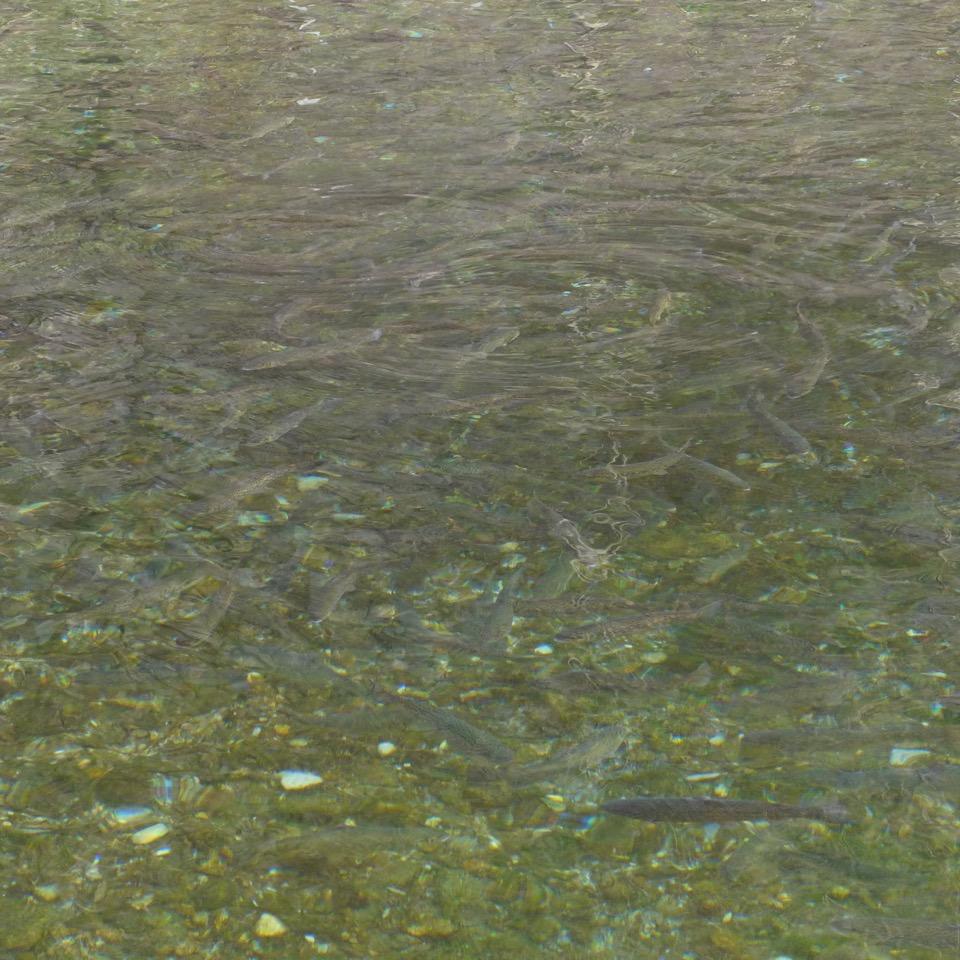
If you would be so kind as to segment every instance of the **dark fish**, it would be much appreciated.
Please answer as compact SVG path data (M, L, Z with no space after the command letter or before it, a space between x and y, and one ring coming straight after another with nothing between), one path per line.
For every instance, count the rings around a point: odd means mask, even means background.
M385 692L386 698L392 702L400 704L441 733L455 750L469 756L478 756L491 761L496 764L505 764L511 762L514 755L512 751L493 736L462 719L452 712L411 696L401 696Z
M601 805L601 809L609 813L654 822L695 822L712 823L756 820L808 819L839 823L849 822L849 817L845 809L838 804L818 805L779 804L754 801L699 797L638 797L607 802Z
M960 953L960 922L921 919L912 917L869 917L846 915L831 922L831 928L837 932L861 934L867 939L893 946L919 946L940 950L954 950Z
M748 398L747 405L748 409L763 425L767 427L788 451L793 454L810 457L813 453L812 446L806 438L791 426L772 413L767 406L763 394L758 390L754 390Z

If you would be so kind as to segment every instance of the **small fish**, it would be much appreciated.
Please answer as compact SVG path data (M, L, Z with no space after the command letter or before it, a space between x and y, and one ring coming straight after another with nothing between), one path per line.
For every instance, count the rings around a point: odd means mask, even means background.
M574 666L570 669L532 681L538 686L571 694L587 694L599 692L622 693L638 693L648 689L649 684L639 677L615 673L611 671L580 666Z
M647 319L647 323L641 329L621 334L601 338L588 343L582 348L585 353L593 353L610 347L622 345L634 340L652 340L662 328L662 319L672 300L672 293L665 289L658 292L650 309Z
M614 638L630 636L674 623L695 620L712 610L713 605L702 608L681 608L670 610L660 610L648 611L625 617L596 621L562 633L557 636L557 640L573 640L598 635Z
M574 569L568 557L561 555L554 560L537 580L531 590L530 601L547 600L557 598L567 589L574 574Z
M584 475L589 476L601 476L607 474L619 477L631 477L664 476L686 456L683 449L676 449L663 456L649 460L631 463L612 463L586 471Z
M393 850L408 854L411 846L419 841L434 837L440 840L443 835L427 827L399 827L380 825L368 825L353 827L328 827L259 842L247 851L247 858L256 865L288 867L308 867L329 861L354 862L356 858Z
M786 379L785 394L792 399L798 399L810 393L819 381L832 356L826 339L818 325L803 314L799 304L797 304L798 326L801 334L811 347L813 355L802 370Z
M340 398L326 398L326 399L291 412L273 423L267 425L256 431L245 441L248 446L255 446L275 442L300 426L310 415L328 411L333 409L341 402Z
M184 508L183 513L189 517L212 515L221 513L235 506L239 501L264 491L277 480L288 475L289 467L256 470L246 475L228 487L225 492L205 498L190 504Z
M922 298L900 288L895 288L891 293L890 298L894 306L900 313L906 324L906 333L915 334L923 332L927 327L933 311L928 304L926 298Z
M289 347L250 358L242 364L241 369L245 371L255 371L277 369L295 366L307 365L331 359L345 352L344 346L338 342L299 347Z
M359 336L344 336L331 341L309 346L294 346L260 355L249 359L242 364L241 369L245 371L258 371L308 365L343 357L365 343L376 342L382 337L383 329L377 328L372 331L365 331Z
M806 438L791 426L772 413L767 406L763 394L758 390L753 390L748 398L747 408L759 421L769 429L790 453L808 457L814 456L812 446Z
M320 623L332 614L342 597L354 590L360 573L356 568L345 572L332 578L324 578L314 572L309 575L309 603L308 610L312 620Z
M512 762L514 755L511 750L490 734L474 726L448 710L437 707L430 703L411 696L401 696L385 692L385 697L392 702L400 704L438 731L457 751L469 756L478 756L491 761L496 764L506 764Z
M622 597L594 596L582 594L539 598L535 597L519 599L515 602L516 611L522 616L545 615L557 616L567 614L586 613L595 610L609 611L635 608L637 603Z
M686 453L681 450L674 450L681 455L677 462L678 467L687 469L711 480L718 481L748 492L752 488L745 480L728 470L707 461L702 460Z
M751 545L743 544L726 553L716 556L706 558L698 564L695 570L694 577L697 583L707 585L717 583L728 573L747 560L751 553Z
M512 767L506 771L507 778L513 783L528 783L551 779L560 775L592 769L616 753L626 738L628 728L623 724L613 724L596 730L582 741L570 747L558 751L543 761Z
M206 607L196 618L188 622L176 625L176 630L193 639L204 643L210 641L217 628L227 614L236 594L236 586L234 582L229 581L224 583L216 593L210 598Z
M273 314L272 325L274 332L278 335L282 335L284 326L291 320L299 317L317 306L314 298L306 297L298 297L281 307Z
M259 645L242 645L231 647L228 652L233 662L238 666L274 674L288 681L305 684L330 683L337 685L353 686L353 682L336 672L320 654L308 651L305 652L275 645Z
M243 138L238 141L240 143L245 143L263 138L273 133L283 129L293 123L295 118L293 116L277 117L268 120L254 129L248 136Z
M588 570L604 565L610 558L610 550L594 548L587 543L574 523L538 500L530 500L529 507L532 515L546 520L550 523L550 533L575 552L579 566Z
M496 328L471 346L457 358L456 365L460 366L477 359L484 359L497 350L518 338L520 334L519 328L505 326Z
M647 318L650 326L655 327L659 327L664 314L671 304L673 296L670 290L664 288L658 292L651 307Z
M638 797L611 801L600 805L603 811L622 816L654 822L690 822L713 823L753 820L808 819L839 823L850 822L845 809L838 804L818 805L785 804L703 797Z
M512 575L505 580L494 603L483 604L481 608L485 615L480 618L475 632L477 639L483 648L490 649L501 647L505 644L512 628L514 616L514 587L519 577L519 571L514 571Z
M836 919L830 923L832 929L838 932L862 934L866 939L897 947L919 946L939 950L954 950L960 954L960 922L951 922L947 920L930 920L913 917L868 917L848 915Z

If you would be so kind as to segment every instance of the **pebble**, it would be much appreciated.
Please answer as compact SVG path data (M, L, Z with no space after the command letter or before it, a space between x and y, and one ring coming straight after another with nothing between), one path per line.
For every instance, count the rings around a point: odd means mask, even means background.
M926 749L918 748L891 748L889 761L892 766L905 766L911 763L915 758L923 756L929 755L930 751Z
M292 791L308 789L323 782L323 778L319 775L308 771L294 770L283 770L280 775L280 781L283 789Z
M387 757L395 753L397 748L393 742L387 741L382 741L377 746L377 751L380 756Z
M169 825L162 823L158 823L153 825L146 827L134 833L131 838L134 843L140 845L144 845L152 843L160 839L168 834L170 830Z
M273 915L265 912L260 915L255 927L255 933L261 937L278 937L283 935L287 931L287 927L280 919Z
M407 927L407 933L418 938L445 938L453 935L455 928L449 920L439 918L428 918Z

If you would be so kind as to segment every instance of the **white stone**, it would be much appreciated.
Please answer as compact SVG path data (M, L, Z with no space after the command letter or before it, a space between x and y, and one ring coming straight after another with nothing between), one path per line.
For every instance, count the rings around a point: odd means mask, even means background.
M296 770L283 770L280 775L280 781L283 789L292 791L308 789L323 782L323 778L319 775L308 771Z
M168 834L170 830L169 825L162 823L158 823L153 825L146 827L134 833L131 838L134 843L140 845L144 845L152 843L160 839Z
M389 741L383 741L378 744L377 749L380 756L387 757L395 753L397 748L395 744Z
M905 766L912 762L915 758L931 754L929 750L920 748L892 748L890 752L890 757L889 761L892 766Z
M261 937L278 937L283 935L287 931L287 927L280 919L273 915L265 912L260 915L255 927L255 933Z

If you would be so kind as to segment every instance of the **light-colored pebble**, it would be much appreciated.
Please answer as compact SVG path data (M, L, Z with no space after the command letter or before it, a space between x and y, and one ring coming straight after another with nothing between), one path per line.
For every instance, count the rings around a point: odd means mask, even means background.
M259 918L255 927L255 933L261 937L278 937L283 935L287 930L287 926L277 917L269 913L263 912Z
M323 778L319 775L309 771L295 770L283 770L280 775L280 781L283 789L292 791L303 790L317 785L323 782Z
M909 764L916 758L929 755L930 751L926 749L918 748L892 748L890 752L890 757L889 761L892 766L905 766Z
M160 839L168 834L170 830L169 825L162 823L158 823L153 825L146 827L134 833L131 838L134 843L140 845L144 845L152 843Z
M388 757L395 753L397 748L393 742L389 741L383 741L378 744L377 749L378 754L383 757Z

